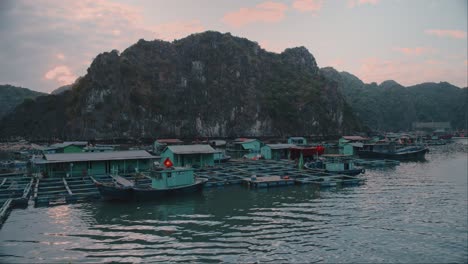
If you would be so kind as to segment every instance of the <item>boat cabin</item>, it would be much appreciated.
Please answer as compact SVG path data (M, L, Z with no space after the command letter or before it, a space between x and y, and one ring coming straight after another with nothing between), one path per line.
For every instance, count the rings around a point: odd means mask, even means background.
M333 172L337 172L355 169L353 159L348 155L333 154L329 154L327 155L323 155L322 158L321 162L323 162L323 168L328 171Z
M195 182L194 170L191 168L176 168L172 167L172 168L165 169L159 168L161 169L152 170L150 173L151 180L151 184L152 188L157 189L167 189L180 187L194 184Z
M214 155L217 151L209 145L178 145L176 146L167 146L161 154L161 164L167 157L171 160L176 167L197 166L203 167L204 166L214 166Z

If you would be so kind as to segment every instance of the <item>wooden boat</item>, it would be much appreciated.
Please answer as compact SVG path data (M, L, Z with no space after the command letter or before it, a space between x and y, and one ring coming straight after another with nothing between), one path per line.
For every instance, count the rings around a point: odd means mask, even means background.
M403 147L399 147L393 143L387 143L385 144L364 144L363 148L357 151L360 158L386 159L401 160L425 160L425 154L429 151L428 148L422 145L412 145Z
M100 192L104 199L113 200L149 200L161 198L161 197L176 194L191 193L201 191L207 179L195 178L192 168L175 168L174 167L163 169L161 168L151 171L149 176L142 176L150 181L132 181L120 176L111 176L113 180L107 183L94 180Z
M322 155L320 159L309 162L304 165L305 168L311 170L328 173L341 174L349 175L351 176L355 176L365 172L364 168L356 167L351 157L347 155L333 154L328 155Z
M133 190L132 188L134 184L130 181L120 176L111 176L113 181L107 182L97 181L95 178L91 177L98 189L104 199L109 200L128 200L132 199Z

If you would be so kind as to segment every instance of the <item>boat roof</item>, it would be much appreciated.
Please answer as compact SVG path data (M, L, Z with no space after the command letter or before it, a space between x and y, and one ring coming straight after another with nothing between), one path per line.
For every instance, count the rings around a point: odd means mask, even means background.
M343 136L344 139L349 140L370 140L370 139L365 137L359 136Z
M159 143L182 143L184 142L178 139L157 139L156 141Z
M171 150L174 154L209 154L216 153L216 150L214 149L209 145L203 145L197 144L199 145L184 145L168 146L167 148Z
M147 159L155 159L160 157L150 155L147 151L141 150L135 150L133 151L123 151L101 152L94 152L72 153L62 153L48 154L44 154L44 159L33 159L33 162L37 164L59 163L74 162L93 161L116 160L124 160Z

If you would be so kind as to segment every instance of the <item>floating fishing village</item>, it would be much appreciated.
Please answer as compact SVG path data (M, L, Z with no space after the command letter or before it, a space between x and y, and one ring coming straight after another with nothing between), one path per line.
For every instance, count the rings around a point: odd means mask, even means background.
M457 132L455 137L446 131L436 131L431 134L427 133L387 133L383 135L367 136L343 136L336 142L310 142L306 137L289 137L285 143L270 139L263 141L253 138L238 138L233 140L215 139L188 141L177 139L157 139L151 145L111 144L101 144L84 141L68 141L46 145L20 141L1 144L2 152L10 154L13 159L1 161L0 194L0 220L4 223L12 209L24 209L29 206L40 207L101 200L147 200L170 199L171 195L179 196L209 188L224 187L235 185L242 185L250 189L281 187L293 185L308 185L312 188L340 188L365 184L365 179L359 175L366 174L366 169L391 166L398 166L400 162L424 160L425 154L429 151L428 146L439 146L461 139L466 139L466 131Z

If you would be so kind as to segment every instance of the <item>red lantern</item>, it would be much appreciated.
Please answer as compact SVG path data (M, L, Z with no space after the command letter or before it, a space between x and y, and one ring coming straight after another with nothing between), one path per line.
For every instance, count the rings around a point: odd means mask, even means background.
M169 168L173 166L173 165L172 161L168 158L167 157L163 163L166 168Z

